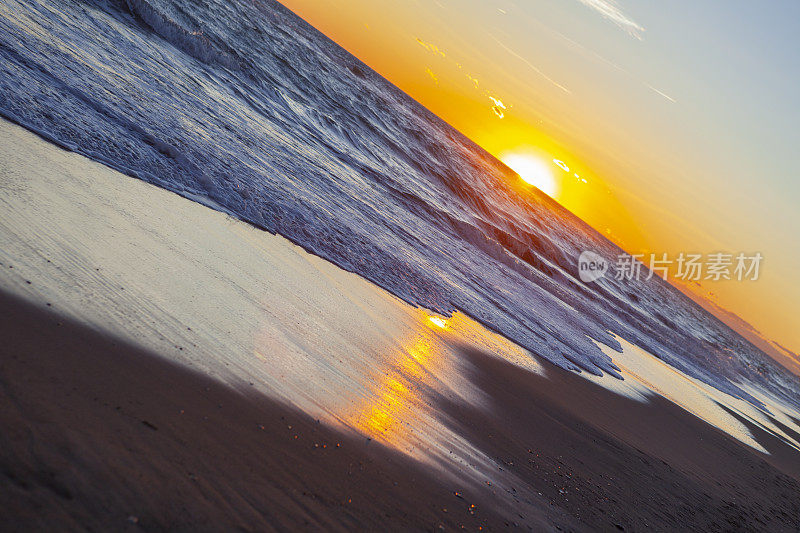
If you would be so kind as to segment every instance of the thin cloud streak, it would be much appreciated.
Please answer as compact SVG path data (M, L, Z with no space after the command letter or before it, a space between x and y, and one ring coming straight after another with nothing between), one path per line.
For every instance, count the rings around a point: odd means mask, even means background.
M623 29L628 33L637 39L642 40L642 34L646 29L630 18L621 11L615 0L578 0L579 2L601 14L605 18L609 20Z
M663 92L649 84L645 82L643 82L646 86L655 92L668 100L673 103L677 103L676 100Z
M494 40L505 50L513 56L524 63L542 77L554 85L568 94L571 94L571 91L548 76L538 68L525 58L507 46L495 36L490 34L490 37Z
M641 82L643 86L651 90L673 103L677 103L677 100L643 80L636 76L626 69L611 61L601 55L595 51L568 37L562 33L544 24L532 16L527 18L543 30L564 41L577 52L602 63L622 74L637 82Z

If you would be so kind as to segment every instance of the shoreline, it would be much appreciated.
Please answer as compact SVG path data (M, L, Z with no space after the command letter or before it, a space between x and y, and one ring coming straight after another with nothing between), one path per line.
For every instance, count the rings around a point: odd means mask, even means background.
M3 451L0 497L21 528L44 527L46 516L69 529L96 528L377 528L389 517L412 529L513 526L567 530L718 529L729 528L791 530L800 522L800 508L792 497L800 491L800 452L745 418L740 421L768 455L751 448L663 397L651 395L636 400L535 357L462 315L439 323L370 283L288 243L207 208L54 147L13 125L1 124L10 141L1 148L8 166L0 200L9 210L1 217L0 314Z

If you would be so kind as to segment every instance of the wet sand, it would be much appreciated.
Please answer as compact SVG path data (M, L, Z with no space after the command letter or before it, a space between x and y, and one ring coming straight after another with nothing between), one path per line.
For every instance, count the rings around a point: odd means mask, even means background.
M503 461L506 469L530 485L525 489L542 494L550 501L595 530L620 525L626 530L767 531L793 531L800 527L800 455L794 447L751 424L750 428L759 443L771 453L765 456L663 398L655 397L646 404L612 393L571 373L551 367L546 378L523 370L483 353L468 350L464 352L474 366L472 378L489 396L494 409L483 413L457 406L448 408L455 420L469 421L460 426L484 452Z
M250 531L310 529L314 530L393 529L414 529L504 527L506 519L493 511L493 498L484 487L466 487L443 481L433 469L353 432L335 431L299 411L257 393L235 390L134 346L7 295L0 295L0 455L0 507L3 511L2 531L59 530L233 530ZM538 529L546 524L570 524L570 520L547 508L537 517L529 516Z
M442 401L438 406L454 429L499 463L519 483L508 492L488 484L455 482L435 469L354 432L335 430L288 406L257 393L237 390L122 341L4 294L0 298L0 396L0 508L4 509L3 530L155 530L388 529L403 530L467 529L600 530L795 531L800 523L800 458L794 450L764 432L757 437L773 455L761 455L665 400L646 405L617 395L555 367L545 378L478 351L463 351L473 368L471 379L491 398L490 411Z
M708 398L682 407L631 379L589 378L549 365L463 316L435 319L363 280L274 237L197 204L58 149L9 124L0 122L0 177L0 505L2 530L341 530L522 529L545 530L743 530L796 531L800 525L800 452L787 441L798 437L797 413L783 412L779 420L741 409L732 398L716 405L715 426L691 413L708 409ZM676 380L656 380L661 365L631 366L662 388ZM741 427L724 433L731 419ZM644 356L631 351L627 364Z

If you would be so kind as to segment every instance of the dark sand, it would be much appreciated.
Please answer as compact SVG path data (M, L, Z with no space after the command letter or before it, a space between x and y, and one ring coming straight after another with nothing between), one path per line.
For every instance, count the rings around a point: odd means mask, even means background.
M455 404L447 408L455 420L470 421L457 428L489 456L505 463L508 471L525 480L535 492L540 492L560 508L597 531L621 527L627 531L670 530L723 531L740 530L763 531L800 531L800 452L742 418L769 456L752 449L659 396L644 404L607 391L572 373L550 367L547 379L492 357L464 350L474 367L473 378L490 397L495 407L492 414Z
M298 530L411 530L505 528L507 519L492 511L496 501L488 487L471 488L440 479L439 472L357 434L336 431L287 406L259 395L233 390L189 369L182 368L48 311L0 293L0 531L58 530ZM573 522L555 510L544 509L540 521L530 517L538 529L549 523L567 526Z
M547 365L547 379L485 354L463 350L473 369L472 378L491 400L491 411L439 401L443 419L522 482L510 495L490 485L461 486L434 469L360 436L328 428L302 413L266 397L232 389L131 346L9 296L0 294L0 530L226 530L367 529L371 530L502 529L516 526L533 529L598 530L798 531L800 523L800 453L755 427L752 434L772 455L760 454L663 399L644 404L616 395L573 374Z

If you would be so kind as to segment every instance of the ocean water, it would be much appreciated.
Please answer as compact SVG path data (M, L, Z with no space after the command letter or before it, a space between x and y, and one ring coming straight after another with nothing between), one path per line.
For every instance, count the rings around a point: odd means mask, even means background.
M748 391L753 386L800 408L800 383L791 374L662 280L618 281L611 275L589 285L577 278L577 258L583 250L593 250L613 263L621 250L542 193L519 195L509 169L279 4L269 0L1 0L0 5L0 114L68 149L283 236L310 251L377 284L410 303L447 315L459 310L538 355L564 368L619 377L619 369L597 343L621 350L618 337L644 349L685 374L758 406L762 403Z

